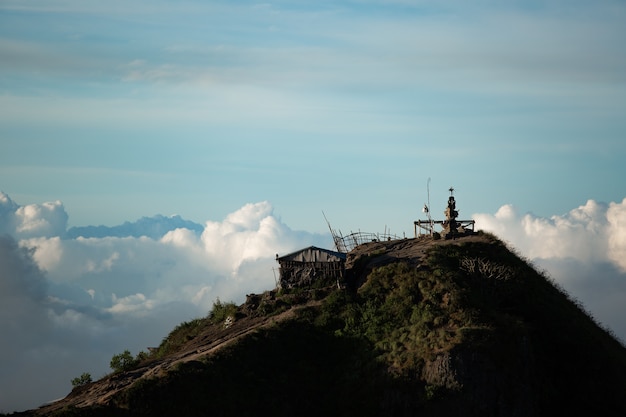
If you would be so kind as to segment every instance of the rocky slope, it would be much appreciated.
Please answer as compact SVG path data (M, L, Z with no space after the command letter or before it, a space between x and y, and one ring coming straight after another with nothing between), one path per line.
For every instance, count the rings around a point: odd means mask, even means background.
M316 287L283 293L270 292L252 296L226 321L200 320L178 348L164 355L150 357L128 372L117 373L74 390L63 400L23 415L154 415L221 416L258 414L285 415L407 416L411 415L464 416L521 416L601 414L626 416L623 393L626 388L626 348L590 318L580 306L492 235L466 236L455 240L411 239L367 243L348 254L346 286L343 290L319 282Z

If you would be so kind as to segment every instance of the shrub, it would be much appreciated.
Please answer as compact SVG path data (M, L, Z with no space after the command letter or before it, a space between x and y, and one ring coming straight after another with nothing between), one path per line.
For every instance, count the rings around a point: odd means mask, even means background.
M90 374L91 373L84 373L79 377L77 377L71 380L71 383L73 387L79 387L88 384L92 382L92 378Z
M114 355L111 360L110 365L114 372L118 372L127 371L131 369L137 365L137 361L132 355L129 350L125 350L123 353Z
M218 297L213 304L213 306L209 314L210 321L215 324L223 322L227 317L231 316L235 316L237 311L237 307L235 303L232 302L222 303Z
M135 360L139 363L140 362L142 362L150 358L150 354L149 353L144 351L140 351L137 355Z

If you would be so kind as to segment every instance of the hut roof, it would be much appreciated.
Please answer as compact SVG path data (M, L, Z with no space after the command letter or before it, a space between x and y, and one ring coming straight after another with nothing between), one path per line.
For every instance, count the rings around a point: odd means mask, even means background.
M346 254L312 246L305 248L297 251L277 258L278 262L284 261L305 262L335 262L344 261L346 258Z

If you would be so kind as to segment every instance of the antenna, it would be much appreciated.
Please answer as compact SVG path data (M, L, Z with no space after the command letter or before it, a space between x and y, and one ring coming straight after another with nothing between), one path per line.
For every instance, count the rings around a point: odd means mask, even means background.
M430 198L429 185L431 180L430 176L427 181L427 190L428 202L428 206L430 206Z
M425 204L423 211L426 213L429 221L429 226L431 237L433 233L433 227L434 227L430 212L430 196L429 185L431 180L430 176L427 181L427 195L428 201L427 199L427 204Z

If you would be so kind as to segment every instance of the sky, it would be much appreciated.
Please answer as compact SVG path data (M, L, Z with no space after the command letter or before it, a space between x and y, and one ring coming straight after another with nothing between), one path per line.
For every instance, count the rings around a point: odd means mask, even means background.
M217 298L242 302L246 294L274 288L275 256L311 245L333 248L324 215L343 234L359 230L413 237L413 221L425 217L420 208L429 201L433 216L441 218L452 185L461 218L475 218L478 229L493 231L578 300L598 322L626 341L626 189L626 25L626 4L621 1L352 1L280 2L153 1L2 0L0 8L0 332L11 336L0 339L0 413L31 408L69 393L71 379L89 371L95 379L106 374L111 356L128 348L134 353L158 344L177 323L205 315Z

